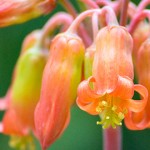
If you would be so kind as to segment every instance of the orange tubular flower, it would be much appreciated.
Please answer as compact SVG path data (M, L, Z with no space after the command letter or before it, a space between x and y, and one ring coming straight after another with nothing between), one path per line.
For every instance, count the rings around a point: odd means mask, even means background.
M134 112L136 113L141 111L144 109L147 102L147 92L146 88L141 85L134 85L133 81L133 66L131 54L132 52L132 42L133 42L131 37L124 27L118 26L108 26L102 29L101 29L97 36L96 41L96 50L94 58L93 65L92 76L87 79L81 83L78 88L78 94L77 103L80 108L90 114L95 115L100 115L102 121L98 121L97 124L102 124L104 129L110 126L114 128L118 125L122 125L121 121L125 118L125 122L127 126L131 129L140 129L144 127L139 124L134 124L131 117L130 113ZM135 91L139 92L144 99L136 101L131 99ZM89 84L93 82L93 85Z
M62 133L68 124L70 119L70 108L74 101L76 97L76 93L77 87L81 80L83 58L84 50L84 46L81 39L77 35L70 33L62 33L55 37L50 48L50 53L48 62L44 70L42 83L41 94L40 100L36 108L35 113L35 120L36 132L40 140L43 150L44 150L54 142Z
M142 45L139 50L139 51L137 55L138 56L137 59L137 65L136 63L138 77L139 79L139 83L145 86L148 90L150 93L150 39L147 39ZM137 114L134 114L134 121L138 122L137 123L141 122L146 124L148 128L149 126L150 128L150 109L149 111L150 107L150 96L148 96L148 102L145 109L141 112Z
M55 6L55 0L1 0L0 3L0 27L2 27L10 25L24 22L28 20L39 16L43 14L49 13Z

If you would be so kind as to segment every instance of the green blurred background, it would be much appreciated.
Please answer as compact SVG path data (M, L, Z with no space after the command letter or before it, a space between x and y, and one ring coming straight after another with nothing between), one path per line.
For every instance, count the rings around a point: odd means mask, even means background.
M13 70L13 68L15 64L20 51L22 42L26 35L32 31L36 29L38 29L42 27L50 17L53 14L58 11L63 10L62 6L57 6L57 8L52 14L29 21L23 24L10 26L11 27L1 28L0 31L0 97L4 96L9 86L11 81L11 77ZM96 125L96 121L100 119L99 118L94 116L91 116L84 112L80 110L75 106L74 107L71 112L71 121L69 126L63 135L51 146L50 150L102 150L102 131L101 126ZM128 130L123 124L122 128L123 134L123 150L150 150L150 129L148 129L141 131L132 131ZM1 135L0 136L0 150L9 150L8 143L7 143L9 138L7 136ZM38 141L37 144L37 150L40 150L40 147ZM3 112L1 113L1 117L2 119ZM71 0L75 3L76 1ZM135 2L138 3L138 1Z

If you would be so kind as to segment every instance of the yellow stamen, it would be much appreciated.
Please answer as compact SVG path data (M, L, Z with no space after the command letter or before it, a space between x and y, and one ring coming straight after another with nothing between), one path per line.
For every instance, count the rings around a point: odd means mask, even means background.
M119 112L118 116L120 120L121 118L121 120L124 119L125 116L124 115L122 112Z
M102 121L97 121L97 125L102 125L104 129L105 128L109 128L107 127L112 126L114 128L116 128L117 125L121 126L123 124L121 123L125 116L125 115L127 112L126 108L121 108L116 105L115 106L113 103L115 100L115 104L116 104L116 101L120 100L118 98L116 99L109 97L110 98L106 101L104 100L100 101L96 109L96 112L98 112L100 116L101 120Z
M102 109L99 107L97 107L96 110L96 112L100 113L101 111L102 113Z
M107 102L103 100L102 103L102 105L106 107L107 105L108 107L108 103Z
M26 135L28 136L12 136L10 137L9 146L12 148L21 150L25 150L30 149L31 150L35 150L35 145L33 139L34 138L30 135Z

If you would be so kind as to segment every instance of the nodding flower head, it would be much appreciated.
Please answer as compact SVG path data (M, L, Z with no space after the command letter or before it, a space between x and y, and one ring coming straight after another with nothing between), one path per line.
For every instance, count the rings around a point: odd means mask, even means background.
M96 40L96 51L94 56L93 65L92 76L88 78L88 80L81 82L78 88L78 94L77 103L80 108L90 114L95 115L99 115L102 121L98 121L97 124L102 124L104 129L110 126L115 128L117 124L118 125L122 125L122 121L125 117L125 123L131 127L131 129L137 129L141 128L140 124L135 127L129 125L132 118L129 114L131 112L139 112L144 109L147 101L147 92L146 88L140 85L134 85L133 80L133 66L131 52L132 54L132 39L130 35L124 27L118 26L107 26L99 31ZM134 90L140 93L143 99L137 101L132 99L134 94Z
M70 108L73 104L75 100L77 87L80 82L82 73L82 67L84 52L84 46L81 39L76 35L67 32L57 35L53 40L50 49L49 59L44 70L40 100L36 108L35 113L35 118L36 132L40 140L43 150L49 146L61 135L68 124L70 119Z
M9 25L21 23L33 18L40 16L40 15L45 14L51 11L55 6L55 0L1 0L0 3L0 27L8 26Z

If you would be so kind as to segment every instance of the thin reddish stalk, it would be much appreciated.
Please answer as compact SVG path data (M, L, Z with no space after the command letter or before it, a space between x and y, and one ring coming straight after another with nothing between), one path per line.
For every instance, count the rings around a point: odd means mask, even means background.
M96 0L95 3L96 1L97 5L102 6L108 6L112 7L116 14L118 14L118 12L120 9L120 4L121 0L117 1L113 1L112 3L112 1L102 0Z
M79 27L80 23L87 17L93 15L95 13L100 14L101 12L101 10L99 9L95 9L91 10L88 10L80 14L74 21L71 25L68 30L68 32L76 32L78 27Z
M127 21L127 14L128 8L129 0L122 0L121 14L120 21L120 25L125 26Z
M77 14L76 10L72 7L71 3L67 0L60 0L60 4L71 14L74 18L78 15Z
M130 33L131 34L132 34L140 22L146 18L148 18L150 22L150 11L148 10L143 10L143 11L138 13L134 18L134 20L133 18L128 28L128 30Z
M117 18L116 18L114 13L112 9L110 7L106 6L102 9L96 9L88 10L79 15L74 21L71 25L68 30L68 32L75 32L80 24L85 18L94 14L95 13L99 14L97 15L101 15L105 14L106 16L106 21L107 25L111 25L113 24L118 25L118 23Z
M142 11L145 7L146 9L146 6L150 4L150 0L142 0L139 4L137 8L137 12Z
M93 40L94 42L99 29L98 24L98 14L96 13L94 13L92 17L92 26L93 30L92 28L93 32Z
M50 33L54 30L56 30L54 29L60 25L63 25L64 28L68 28L72 22L73 20L72 16L66 13L61 13L63 12L59 13L58 13L51 18L44 26L42 30L42 34L41 41L42 45L44 45L45 40Z
M89 46L92 42L90 36L89 37L88 33L85 28L83 24L79 27L79 33L83 40L86 46ZM61 5L67 10L65 11L68 11L75 19L77 17L77 13L73 6L72 5L68 0L60 0Z
M122 136L121 127L118 126L116 129L114 129L111 127L108 128L103 130L103 150L121 150L122 148Z
M90 7L93 8L98 8L100 7L96 4L97 3L92 0L80 0L85 3Z

